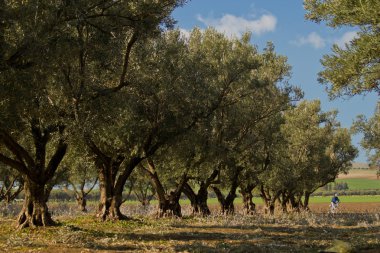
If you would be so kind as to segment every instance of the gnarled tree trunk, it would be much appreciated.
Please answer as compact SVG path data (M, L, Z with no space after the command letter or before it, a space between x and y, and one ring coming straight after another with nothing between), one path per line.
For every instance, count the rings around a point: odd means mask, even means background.
M195 193L194 191L188 183L185 184L183 190L184 194L188 197L191 203L192 209L193 214L200 214L203 216L207 216L211 214L211 213L207 204L208 196L208 187L212 184L214 184L219 183L219 179L216 178L220 175L220 171L218 170L214 170L210 176L204 181L201 181L200 184L199 188L198 193Z
M307 191L305 191L304 194L304 200L302 204L302 209L303 211L307 211L311 210L309 208L309 201L311 193Z
M241 192L240 190L243 199L244 209L244 213L250 215L255 213L256 206L253 201L252 199L253 197L252 191L255 187L256 186L252 184L248 184L246 187L240 186L241 190Z
M124 220L129 218L121 213L120 208L123 202L122 194L127 180L134 169L144 158L137 155L127 159L123 155L119 155L115 158L108 156L98 148L94 142L91 139L87 138L87 144L96 157L96 165L99 169L99 181L100 197L99 210L97 216L103 221L108 219L115 220ZM122 163L124 164L124 168L120 168Z
M156 194L158 198L159 204L159 210L158 215L159 217L172 216L182 217L181 208L179 202L181 194L183 190L184 186L188 180L187 173L183 173L181 180L177 185L176 189L168 194L166 194L164 187L161 182L156 171L154 163L151 159L147 159L148 168L143 168L147 173L151 179L153 187L155 188Z
M40 226L45 226L54 225L55 223L52 219L50 214L46 203L48 199L51 189L47 189L46 185L42 183L36 183L29 179L25 179L24 185L24 189L25 197L23 207L18 217L18 228L24 228L29 226L33 227Z
M22 228L30 226L44 226L53 225L54 223L49 213L47 205L48 197L53 186L48 184L52 182L52 180L66 152L67 148L63 135L64 127L59 125L53 125L45 128L41 126L39 120L33 119L31 122L31 131L33 138L35 148L34 152L29 152L23 147L5 130L0 128L0 140L8 150L8 151L14 155L14 159L9 157L0 152L0 162L10 166L18 171L22 175L24 182L24 189L25 195L24 204L18 218L18 227ZM54 132L58 132L59 136L57 145L53 154L47 162L46 147Z
M237 167L234 172L233 177L232 175L230 189L227 196L225 198L224 196L218 187L214 186L212 186L212 188L217 196L218 201L220 205L222 214L234 214L235 209L234 206L234 201L237 195L236 196L236 191L238 187L238 179L242 168L238 167Z
M85 212L87 212L87 207L86 209L87 204L86 197L83 193L81 194L76 196L77 205L78 205L80 211Z
M203 216L207 216L211 214L211 213L208 207L207 202L208 196L207 187L205 187L205 183L201 181L200 187L198 191L198 193L195 193L189 184L187 183L184 185L183 192L189 199L191 203L192 209L192 213L195 214L199 214Z
M117 179L116 176L120 168L121 163L124 161L124 157L120 156L115 160L110 159L112 158L107 159L107 163L100 164L99 175L100 200L99 209L97 216L101 218L103 221L108 219L117 220L124 220L128 218L128 217L122 214L120 210L120 207L123 202L122 199L122 195L124 184L118 183L120 179L120 174Z
M275 208L275 204L281 193L281 191L276 192L273 196L269 191L270 190L265 190L263 185L261 185L260 190L260 195L263 200L264 200L265 208L265 213L268 213L268 211L270 215L274 215Z
M98 182L98 178L94 181L92 185L89 189L85 190L86 180L85 178L84 178L80 180L79 188L77 188L76 184L70 181L69 182L69 183L73 188L75 195L75 196L79 210L83 212L87 212L87 197L88 195L93 189L97 183ZM69 192L69 190L67 186L63 189L65 189L65 191Z

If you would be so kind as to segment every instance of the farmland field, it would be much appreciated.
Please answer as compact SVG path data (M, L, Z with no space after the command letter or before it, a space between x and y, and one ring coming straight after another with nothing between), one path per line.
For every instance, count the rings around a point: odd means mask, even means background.
M348 186L349 190L361 190L376 189L380 189L380 180L371 179L363 178L341 178L343 179L338 179L335 181L340 183L344 182L348 184Z
M341 174L339 175L339 179L356 178L360 178L376 180L377 178L377 174L376 176L377 170L371 169L351 169L348 174Z

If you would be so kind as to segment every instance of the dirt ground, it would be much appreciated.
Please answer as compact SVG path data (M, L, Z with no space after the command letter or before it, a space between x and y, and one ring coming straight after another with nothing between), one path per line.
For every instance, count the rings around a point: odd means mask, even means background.
M0 252L63 252L68 253L83 252L176 252L197 253L201 252L224 253L263 252L273 253L284 252L306 252L314 253L342 245L349 248L345 251L333 251L338 252L380 253L380 203L342 203L339 212L334 214L328 214L328 203L322 204L310 204L311 212L285 214L278 212L273 216L263 214L262 207L258 204L258 213L249 216L240 214L226 216L215 213L208 217L192 217L187 215L182 218L164 218L158 219L148 214L139 215L137 209L134 213L129 213L133 219L126 221L113 221L101 222L91 213L86 214L65 211L60 214L55 209L53 218L58 222L57 226L45 228L28 228L21 230L15 230L15 216L0 217Z
M262 215L246 216L237 215L229 216L213 216L205 218L197 217L171 218L156 219L147 217L135 218L129 221L100 222L91 216L69 217L56 217L60 225L53 227L32 229L28 228L20 231L14 229L14 221L0 218L0 252L163 252L178 252L195 253L200 252L225 253L262 252L268 253L289 252L317 252L341 245L347 246L345 251L332 251L346 253L350 252L369 253L380 252L380 218L374 214L357 214L341 213L332 215L311 213L276 215L271 217Z
M344 203L339 206L339 212L344 213L380 213L380 203ZM329 204L323 203L312 203L310 204L310 208L313 212L320 213L324 213L328 212L329 208Z

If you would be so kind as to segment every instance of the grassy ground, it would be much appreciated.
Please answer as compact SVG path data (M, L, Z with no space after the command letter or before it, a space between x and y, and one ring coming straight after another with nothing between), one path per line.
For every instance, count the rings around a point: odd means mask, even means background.
M380 203L380 195L372 195L368 196L365 195L361 196L339 196L340 201L343 203ZM332 196L316 196L310 198L310 203L330 203Z
M366 170L362 169L351 169L348 174L341 174L336 181L340 183L345 182L348 184L349 190L363 190L376 189L380 189L380 181L377 177L376 172L377 174L377 170L369 169Z
M349 191L350 190L363 190L376 189L380 189L380 180L373 179L359 178L346 178L342 179L338 179L335 181L340 183L344 182L348 184Z
M365 195L361 196L339 196L340 200L344 203L380 203L380 195L372 195L368 196ZM326 204L330 203L332 196L314 196L310 198L310 203L326 203ZM212 205L214 204L218 204L218 200L215 198L212 198L208 199L208 204ZM254 197L253 199L254 203L259 204L263 204L263 200L262 199L258 197ZM190 202L188 199L179 200L181 204L190 204ZM236 204L242 204L242 198L238 197L234 202ZM133 203L138 204L138 202L134 201L133 202L129 202L129 203ZM156 201L152 201L153 204L156 204Z
M345 242L356 252L380 252L380 205L376 203L366 203L371 210L364 212L354 212L354 209L343 209L339 214L327 214L327 203L311 203L312 213L298 213L282 214L278 211L274 217L263 214L261 206L258 206L258 213L253 216L244 216L238 213L234 216L222 216L217 214L218 206L214 204L209 205L214 215L206 218L191 217L189 205L183 205L184 219L168 218L158 219L154 218L155 210L154 206L145 210L137 205L125 205L122 212L134 218L128 221L117 221L99 222L93 214L96 208L96 203L89 203L89 213L84 215L77 210L74 203L57 203L51 202L49 206L58 225L54 227L33 229L15 230L15 215L17 207L13 205L13 214L0 215L0 252L173 252L314 252L331 247L339 240ZM344 206L362 205L362 202ZM238 212L241 206L236 205Z
M219 216L217 198L210 198L208 202L213 214L210 218L190 217L189 200L181 200L185 219L172 218L154 219L156 202L152 202L152 207L143 210L137 201L128 201L121 211L134 219L128 221L100 222L93 215L97 206L97 202L89 202L88 206L90 213L86 215L81 214L73 202L59 202L49 201L49 208L59 225L47 228L15 230L15 217L20 209L21 203L8 206L0 207L0 252L185 252L317 252L334 246L349 249L341 252L362 252L371 253L380 252L380 196L340 196L342 204L338 214L328 214L328 205L332 197L312 197L310 201L311 213L276 214L273 218L262 213L262 199L254 198L259 213L253 216L244 216L239 213L242 203L241 197L235 200L237 214L233 216ZM380 180L376 180L371 171L357 170L337 180L347 182L350 189L380 189Z
M62 216L58 218L60 225L48 228L28 229L20 231L14 231L13 220L2 219L0 225L0 251L9 252L130 252L289 252L313 252L333 246L338 239L345 242L357 252L379 252L380 248L380 221L378 216L366 214L341 214L331 216L324 214L292 214L272 217L260 215L250 217L237 215L233 216L214 216L207 218L199 218L195 217L179 219L170 218L160 219L138 217L132 221L110 222L100 222L90 215L73 217Z

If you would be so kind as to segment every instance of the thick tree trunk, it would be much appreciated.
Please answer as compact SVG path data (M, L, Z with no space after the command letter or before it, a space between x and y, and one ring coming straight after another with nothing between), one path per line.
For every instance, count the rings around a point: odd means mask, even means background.
M244 210L245 214L249 214L250 215L255 213L255 210L256 206L253 201L253 199L252 201L253 195L251 191L244 191L242 190L241 192L243 200L244 208Z
M231 184L229 192L226 198L222 193L217 187L213 186L212 188L217 196L221 209L222 214L234 214L235 209L234 206L234 201L236 197L236 191L238 187L238 179L242 168L237 168L235 169L233 177L231 179Z
M100 198L99 211L97 215L103 222L108 219L115 220L124 220L129 218L120 212L120 207L122 203L122 189L115 187L115 180L109 172L109 169L105 170L100 170L99 177Z
M207 204L208 196L207 185L202 182L198 191L197 198L197 206L199 210L199 213L203 216L207 216L211 214L211 213Z
M29 180L25 180L24 185L24 189L25 197L23 207L18 217L18 228L32 227L41 226L48 226L56 224L52 219L47 206L46 201L50 193L51 192L47 192L44 184L38 184Z
M24 189L25 195L24 204L17 221L19 228L39 226L46 226L55 224L51 217L46 203L48 200L50 192L53 186L52 179L57 171L58 167L66 153L67 145L63 136L64 126L58 125L54 125L42 127L38 119L31 119L31 131L34 143L34 152L29 152L23 147L4 129L0 128L0 140L8 150L15 158L10 157L0 152L0 161L5 164L10 166L18 171L22 175L24 182ZM46 157L46 148L51 136L54 132L58 132L59 136L59 140L52 155L48 161Z
M223 214L227 214L225 215L233 214L235 210L234 208L234 204L233 203L236 196L235 192L231 193L231 191L226 198L223 194L220 190L220 189L215 186L212 187L217 197L218 201L220 205L222 215Z
M291 194L293 195L290 195L290 201L293 211L298 212L301 210L302 206L301 200L301 196L296 196L295 194Z
M102 221L109 220L124 220L128 219L128 217L122 214L120 210L120 207L122 203L121 196L113 195L114 196L106 197L107 196L101 197L99 207L99 212L97 215Z
M275 205L276 201L279 197L281 193L282 192L278 192L274 195L271 195L269 191L270 190L265 190L263 185L261 185L260 190L261 194L260 195L263 200L264 200L265 206L265 212L267 215L268 211L270 215L274 215L275 209Z
M287 213L288 211L289 195L285 192L287 191L282 191L280 195L282 196L279 199L281 204L282 212Z
M191 203L192 209L192 213L195 215L207 216L211 214L207 204L208 194L206 184L203 182L201 182L200 187L197 194L193 191L190 185L186 183L183 190L184 194L188 197Z
M171 193L164 198L159 198L159 209L158 216L161 217L174 216L178 217L182 217L181 208L180 204L179 203L180 195L179 195L174 192L169 192Z
M76 199L79 210L83 212L87 212L86 203L87 205L86 196L83 191L82 193L81 191L81 193L76 195Z
M154 163L151 159L147 159L147 163L148 167L144 169L151 179L154 188L159 202L159 206L158 217L173 216L182 217L181 208L179 203L180 197L184 187L188 180L187 173L183 173L181 180L178 184L175 190L170 192L169 194L166 194L164 187L160 180L156 171Z
M304 201L302 207L303 210L305 211L309 211L309 201L311 193L307 191L306 190L304 197Z

